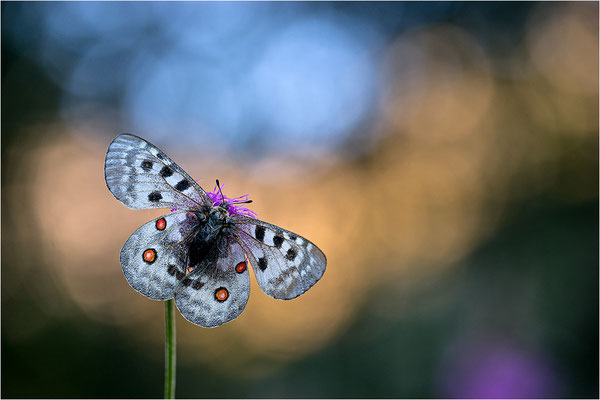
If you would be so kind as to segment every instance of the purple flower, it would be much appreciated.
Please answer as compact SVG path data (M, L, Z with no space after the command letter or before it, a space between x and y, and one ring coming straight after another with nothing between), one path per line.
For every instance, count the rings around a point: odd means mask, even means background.
M213 202L213 206L217 206L223 203L228 203L228 210L230 214L244 215L255 219L258 215L251 210L239 204L233 204L237 203L249 202L248 194L240 196L234 198L230 198L223 194L219 189L218 185L216 183L212 192L206 192L212 201ZM172 208L171 212L178 210L177 208ZM221 186L221 190L225 187L225 183Z
M213 206L218 206L224 202L228 204L229 213L232 214L244 215L249 217L256 218L257 216L254 212L245 207L238 204L234 204L232 203L247 202L248 200L248 194L240 196L233 198L228 198L226 195L222 194L222 190L225 186L224 183L221 187L221 192L219 189L216 183L212 192L206 192L213 202Z

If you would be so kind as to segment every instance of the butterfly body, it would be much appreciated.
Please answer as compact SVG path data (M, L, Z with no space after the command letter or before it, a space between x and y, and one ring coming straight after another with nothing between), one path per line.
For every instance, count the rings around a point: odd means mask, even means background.
M208 258L223 258L227 250L227 238L235 234L230 218L229 214L225 208L220 206L210 208L206 211L199 211L193 212L199 223L194 230L189 245L188 267L193 268L197 267L202 261ZM202 207L206 210L209 207Z
M132 209L159 208L170 208L174 211L145 224L132 234L121 249L120 260L123 272L129 284L137 291L154 300L165 300L173 298L182 315L191 322L206 327L218 326L239 316L245 307L250 291L248 266L253 268L259 287L269 296L284 300L295 298L313 286L323 275L326 265L325 255L316 245L301 236L276 226L236 212L236 208L222 195L217 205L193 179L158 148L141 138L126 133L116 137L109 146L105 162L105 177L108 189L123 204Z

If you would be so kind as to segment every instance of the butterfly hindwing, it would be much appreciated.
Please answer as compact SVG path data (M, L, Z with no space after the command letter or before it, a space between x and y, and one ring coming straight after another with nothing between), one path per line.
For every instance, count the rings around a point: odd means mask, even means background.
M148 297L155 300L165 300L173 298L175 289L180 280L184 278L189 247L186 243L187 238L191 235L198 222L194 214L181 211L162 216L143 225L132 234L121 249L120 260L123 272L128 282L135 290Z
M211 200L199 185L180 167L155 146L136 136L128 134L121 134L112 141L108 148L105 161L105 179L110 192L127 207L134 209L163 208L189 208L212 204Z
M180 282L176 289L175 302L182 315L190 322L205 327L216 327L234 319L241 314L247 303L250 291L250 284L247 261L241 247L230 237L223 237L224 243L220 246L221 250L202 262Z
M253 268L258 283L263 292L274 298L286 300L294 298L304 293L321 278L325 270L327 261L323 252L316 246L306 239L294 233L256 219L235 214L232 218L239 234L239 240Z

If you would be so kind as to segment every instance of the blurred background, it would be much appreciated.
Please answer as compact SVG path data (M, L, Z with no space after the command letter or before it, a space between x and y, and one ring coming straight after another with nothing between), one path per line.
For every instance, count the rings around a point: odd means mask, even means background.
M131 132L154 142L209 191L219 177L229 198L249 193L259 218L304 235L320 246L328 257L327 272L313 289L291 302L276 301L261 293L252 276L252 294L244 314L216 330L199 328L177 315L178 397L322 397L598 397L599 260L598 211L598 3L325 3L2 2L2 244L1 317L2 397L161 397L163 381L163 302L150 301L129 287L119 267L119 249L134 230L162 211L130 211L111 196L104 183L103 162L108 143L120 132Z

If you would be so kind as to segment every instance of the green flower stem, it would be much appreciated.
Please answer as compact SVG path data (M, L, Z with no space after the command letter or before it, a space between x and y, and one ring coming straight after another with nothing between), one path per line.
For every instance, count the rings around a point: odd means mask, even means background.
M174 300L172 299L165 302L165 374L164 397L166 399L175 399L175 391L176 375L175 371L176 359L175 319L174 308Z

